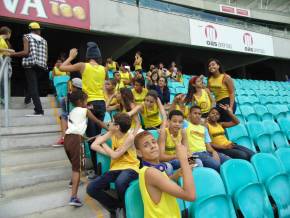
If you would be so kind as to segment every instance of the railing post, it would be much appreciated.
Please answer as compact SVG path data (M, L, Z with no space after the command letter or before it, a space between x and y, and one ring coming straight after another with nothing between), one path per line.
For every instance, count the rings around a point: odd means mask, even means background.
M9 82L8 67L9 62L7 61L11 58L7 57L5 57L4 64L4 103L5 119L5 127L8 127L9 125L9 104L8 106L9 100Z

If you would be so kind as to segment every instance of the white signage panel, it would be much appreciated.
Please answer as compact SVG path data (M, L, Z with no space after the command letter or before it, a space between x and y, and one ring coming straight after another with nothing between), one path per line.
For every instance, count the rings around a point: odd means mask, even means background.
M249 31L221 25L197 20L190 19L190 30L191 44L194 45L214 48L248 53L264 55L269 56L274 56L273 47L273 40L271 36L253 32Z

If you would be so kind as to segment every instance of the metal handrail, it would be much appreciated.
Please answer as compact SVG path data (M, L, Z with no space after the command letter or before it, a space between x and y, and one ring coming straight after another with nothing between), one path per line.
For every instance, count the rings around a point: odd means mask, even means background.
M11 72L11 58L6 56L3 58L4 57L0 57L0 80L1 84L3 79L4 81L4 107L5 123L4 123L6 128L7 127L9 126L9 75Z

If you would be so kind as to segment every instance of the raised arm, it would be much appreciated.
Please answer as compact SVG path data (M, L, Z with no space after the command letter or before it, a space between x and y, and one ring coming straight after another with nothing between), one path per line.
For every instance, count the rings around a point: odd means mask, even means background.
M175 159L176 159L176 155L169 155L165 153L165 152L166 136L167 138L165 127L166 127L165 123L167 122L164 121L161 126L160 131L160 133L158 139L158 143L160 150L160 160L165 162L168 161Z
M167 120L166 112L163 105L162 104L161 100L158 98L157 99L157 104L160 112L163 120Z
M91 149L103 154L110 156L109 155L104 149L103 146L105 145L106 141L112 137L112 135L110 131L109 130L106 134L98 136L98 138L97 136L95 140L91 145Z
M126 113L130 116L133 116L134 115L140 111L144 110L143 109L143 104L139 104L141 105L137 105L132 109L130 109L132 110Z
M108 130L108 129L107 125L104 125L106 124L94 116L94 114L89 110L87 110L87 117L94 122L100 127L104 129Z
M240 122L237 117L233 114L231 106L230 108L229 105L225 105L221 104L219 106L226 111L231 119L231 121L227 122L223 122L219 123L221 124L223 128L227 128L235 126L239 124Z
M10 56L13 57L27 57L29 54L29 43L27 38L25 37L23 37L23 50L18 52L11 53Z
M180 161L182 171L183 183L183 187L177 186L179 185L169 179L164 178L164 175L158 170L154 168L149 168L145 173L146 183L148 184L149 188L149 192L151 191L153 192L155 188L158 191L165 192L177 198L180 198L184 200L190 201L194 201L196 196L195 192L194 179L193 181L192 171L187 159L187 148L183 145L181 145L181 144L176 146L177 154L178 158Z
M72 72L77 71L81 73L84 71L85 64L81 62L71 65L71 61L73 61L76 57L78 53L77 49L75 48L74 48L70 50L69 56L62 64L59 68L61 71L66 72Z

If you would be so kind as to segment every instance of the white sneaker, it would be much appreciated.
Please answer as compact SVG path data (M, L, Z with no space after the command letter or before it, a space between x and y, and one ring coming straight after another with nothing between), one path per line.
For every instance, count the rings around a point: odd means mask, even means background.
M24 116L27 117L41 117L45 115L42 113L38 113L34 112L33 114L28 114Z

